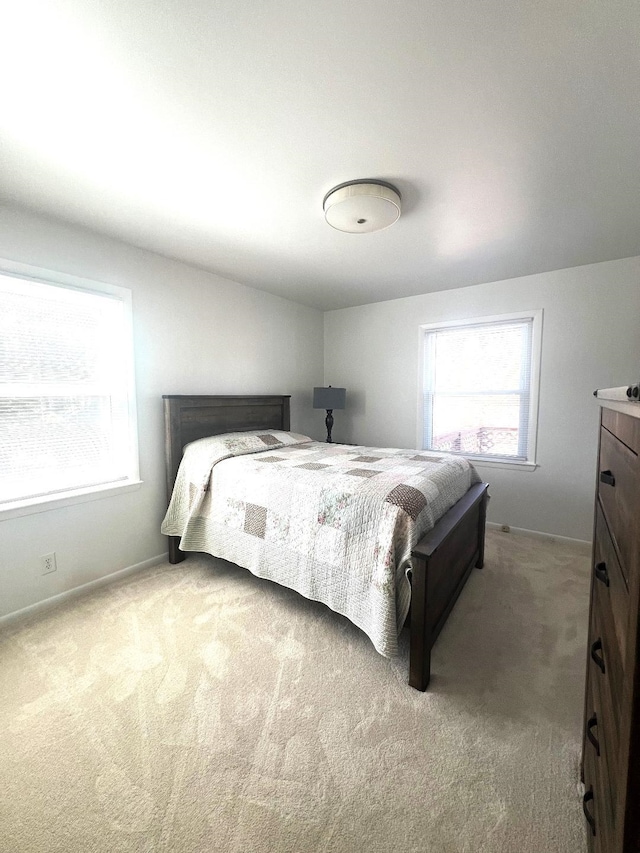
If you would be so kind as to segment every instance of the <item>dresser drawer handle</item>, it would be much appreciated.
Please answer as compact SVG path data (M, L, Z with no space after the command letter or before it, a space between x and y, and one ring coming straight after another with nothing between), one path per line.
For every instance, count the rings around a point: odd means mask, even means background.
M594 569L596 578L600 581L605 584L606 587L609 587L610 583L606 565L605 561L596 564Z
M612 486L615 486L615 478L611 470L605 470L600 472L600 481L605 484Z
M586 730L587 737L588 739L595 749L598 757L600 756L600 751L599 742L597 738L593 735L592 729L598 725L597 714L594 712L593 716L587 721Z
M587 804L594 799L594 795L592 786L590 786L589 790L584 793L583 798L583 812L588 823L589 823L593 837L596 835L596 823L594 818L589 811Z
M604 675L605 671L605 664L604 660L602 656L597 653L602 650L602 641L600 638L591 645L591 658L601 670Z

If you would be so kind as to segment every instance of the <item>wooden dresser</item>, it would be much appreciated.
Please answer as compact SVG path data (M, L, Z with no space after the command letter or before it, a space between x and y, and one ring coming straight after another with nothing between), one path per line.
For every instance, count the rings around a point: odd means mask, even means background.
M638 621L640 594L640 403L608 403L602 400L601 418L588 643L582 771L585 788L583 808L587 824L588 850L600 853L640 853L640 659Z

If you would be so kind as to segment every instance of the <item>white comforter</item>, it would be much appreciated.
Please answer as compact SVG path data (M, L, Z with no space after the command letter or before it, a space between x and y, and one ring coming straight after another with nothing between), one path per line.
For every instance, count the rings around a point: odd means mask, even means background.
M411 548L479 478L474 468L461 457L389 448L385 449L320 443L290 432L255 432L222 435L197 441L186 448L161 532L181 537L180 548L186 551L203 551L245 567L254 574L278 582L343 614L368 635L378 652L387 657L397 653L397 637L407 615L410 599Z

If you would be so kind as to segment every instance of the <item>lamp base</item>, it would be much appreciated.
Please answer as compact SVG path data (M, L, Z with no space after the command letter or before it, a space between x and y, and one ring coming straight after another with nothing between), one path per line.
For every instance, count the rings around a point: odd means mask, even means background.
M326 443L333 443L332 440L331 434L334 421L332 413L333 411L331 408L326 410L327 413L325 421L326 426L327 430L327 434Z

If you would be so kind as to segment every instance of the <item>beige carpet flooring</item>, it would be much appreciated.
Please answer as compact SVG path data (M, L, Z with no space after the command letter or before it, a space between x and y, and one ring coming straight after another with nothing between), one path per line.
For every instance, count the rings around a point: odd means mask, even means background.
M164 564L0 631L0 850L4 853L151 853L156 851L248 853L325 851L451 853L582 853L586 846L578 784L590 559L566 544L489 531L486 568L473 573L434 650L432 685L424 695L407 687L407 639L401 657L390 662L379 656L362 633L327 609L227 564L198 554L176 568Z

